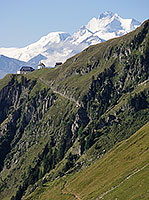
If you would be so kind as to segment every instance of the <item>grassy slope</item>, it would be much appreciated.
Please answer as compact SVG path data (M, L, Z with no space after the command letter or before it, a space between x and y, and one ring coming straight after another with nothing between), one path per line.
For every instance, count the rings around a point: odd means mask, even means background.
M7 86L7 85L12 78L13 75L11 74L7 74L4 78L0 80L0 90L6 86Z
M111 189L111 188L120 185L112 191L106 194L102 199L108 199L112 200L117 198L122 200L125 199L148 199L149 195L147 192L149 180L147 175L149 167L148 165L149 159L149 154L148 150L149 144L149 123L146 124L130 138L120 143L115 147L101 159L87 168L75 174L68 176L68 175L60 179L56 180L52 183L47 183L45 186L38 189L29 197L28 196L27 200L41 199L39 200L46 199L48 200L57 199L61 200L66 199L75 199L73 194L77 194L81 199L87 200L96 199L100 197L103 193ZM133 173L140 169L144 167L145 165L146 167L133 175ZM130 175L132 175L129 179L126 178ZM120 184L123 180L125 183Z

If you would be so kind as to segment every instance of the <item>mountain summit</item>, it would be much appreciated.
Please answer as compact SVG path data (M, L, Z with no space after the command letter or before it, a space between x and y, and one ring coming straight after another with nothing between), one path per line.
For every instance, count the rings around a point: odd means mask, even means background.
M133 30L139 26L140 24L140 22L139 22L134 19L124 19L120 17L116 12L114 15L114 13L107 11L109 12L105 12L102 14L97 18L92 18L88 23L86 26L87 29L92 32L96 35L104 40L107 40L116 37L121 36Z
M105 12L99 15L99 19L106 18L107 17L111 17L112 18L115 14L113 12L109 11L105 11Z
M117 13L113 13L108 11L101 14L96 19L95 17L90 20L87 25L83 26L76 32L72 36L68 33L64 32L52 32L45 36L44 36L38 41L34 43L23 48L0 48L0 54L26 62L30 62L33 58L36 63L36 58L40 59L38 55L45 57L44 62L47 66L54 66L56 62L63 62L67 59L76 54L80 52L84 49L91 45L93 45L115 37L121 36L131 31L132 31L140 25L140 23L134 19L124 19L120 17Z

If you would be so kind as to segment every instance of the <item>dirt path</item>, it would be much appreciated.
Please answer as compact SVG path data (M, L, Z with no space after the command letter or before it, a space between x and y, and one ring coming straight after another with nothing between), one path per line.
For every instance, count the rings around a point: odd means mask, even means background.
M142 170L149 165L149 164L146 164L145 166L139 169L130 175L126 177L123 181L116 186L112 187L108 190L99 196L96 200L100 200L101 199L106 195L112 191L120 186L134 175L141 171Z
M128 176L121 182L117 185L113 187L112 187L108 190L102 194L97 198L96 199L96 200L100 200L101 199L106 195L120 186L125 182L131 178L133 176L148 166L149 164L146 164L146 165L134 172L130 175ZM62 191L63 194L72 194L77 200L81 200L75 193L71 192L68 188L66 189L66 187L67 181L64 185L64 187ZM66 190L69 192L65 192L63 191L64 189Z
M81 200L76 194L69 189L67 188L66 187L67 182L65 182L62 190L62 194L72 194L70 195L75 196L73 197L77 200ZM64 192L64 190L65 190L65 191Z
M66 95L56 90L49 84L45 81L43 79L39 78L41 82L42 82L48 86L52 89L54 93L59 94L61 96L62 96L67 99L74 102L77 106L77 107L81 107L80 103L73 98Z

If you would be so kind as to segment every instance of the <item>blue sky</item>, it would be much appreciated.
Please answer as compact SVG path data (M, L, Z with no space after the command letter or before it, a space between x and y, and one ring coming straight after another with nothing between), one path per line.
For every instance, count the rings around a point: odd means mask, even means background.
M23 47L36 41L41 37L53 31L63 31L67 32L71 34L79 29L83 25L87 24L88 21L93 17L97 17L105 11L110 11L118 13L121 17L126 18L134 18L141 22L149 18L149 0L85 0L0 0L0 38L0 47Z

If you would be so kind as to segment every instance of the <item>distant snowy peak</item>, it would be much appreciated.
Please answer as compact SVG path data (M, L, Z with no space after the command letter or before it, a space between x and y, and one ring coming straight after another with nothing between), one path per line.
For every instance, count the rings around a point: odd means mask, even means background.
M88 46L97 44L105 41L105 40L102 39L95 34L91 35L89 38L88 36L85 40L84 39L82 43L86 43Z
M0 54L26 62L30 65L34 65L36 66L38 62L42 60L46 66L55 66L55 62L65 62L69 58L74 55L80 52L91 45L93 45L115 37L121 36L133 30L138 27L141 23L133 19L124 19L120 17L117 13L113 13L108 11L101 14L99 17L95 18L95 17L90 20L87 25L83 26L77 31L71 35L65 32L52 32L45 36L41 37L38 41L23 48L0 48ZM2 62L2 58L0 61Z
M36 47L44 49L42 48L44 48L49 45L54 43L58 43L62 41L66 40L66 38L70 36L70 34L65 32L52 32L47 35L42 37L36 42L22 49L32 49Z
M106 17L111 18L115 15L117 15L117 13L114 13L110 11L105 11L105 12L99 15L98 19L108 18Z
M70 34L65 32L52 32L47 35L42 37L38 42L40 44L42 44L42 46L48 45L52 43L58 43L62 41L66 40L66 38L70 36Z
M102 14L97 18L92 18L85 27L90 31L94 33L96 33L96 35L102 39L106 40L123 35L131 31L132 31L140 25L141 23L134 19L124 19L120 17L117 13L113 13L108 11L109 12L105 12Z
M85 28L87 27L83 26L81 28L70 37L66 40L72 43L72 44L76 44L77 45L81 43L89 37L90 37L94 34L92 32Z
M19 60L27 62L31 59L40 54L44 54L42 53L47 50L48 47L52 44L57 44L65 40L67 40L65 39L71 35L65 32L52 32L47 35L42 37L41 38L41 39L34 43L23 48L0 48L0 54L4 54L6 56L18 59Z

